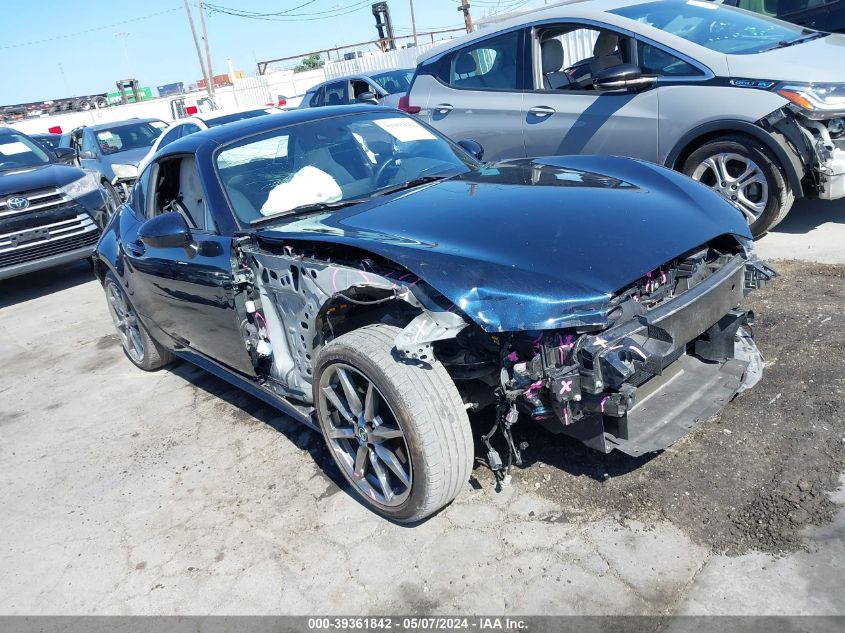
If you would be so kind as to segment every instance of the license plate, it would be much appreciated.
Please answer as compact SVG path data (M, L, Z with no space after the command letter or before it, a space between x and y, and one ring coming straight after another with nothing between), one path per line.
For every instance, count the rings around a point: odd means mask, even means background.
M50 235L49 229L45 228L37 228L18 233L11 236L10 240L13 247L19 246L27 243L49 239Z

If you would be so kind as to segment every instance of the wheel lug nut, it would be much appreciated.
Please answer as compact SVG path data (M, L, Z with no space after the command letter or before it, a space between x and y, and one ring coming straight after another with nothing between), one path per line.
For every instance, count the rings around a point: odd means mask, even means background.
M731 196L731 199L735 201L736 199L737 201L737 196Z
M727 183L723 181L722 183L721 181L721 186L724 187L726 187Z

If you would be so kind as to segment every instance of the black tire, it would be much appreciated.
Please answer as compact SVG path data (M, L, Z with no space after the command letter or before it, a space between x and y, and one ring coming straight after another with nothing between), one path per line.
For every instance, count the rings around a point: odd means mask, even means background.
M155 371L171 363L175 358L171 352L162 346L150 336L145 327L137 317L129 299L115 275L111 272L107 272L104 279L103 284L110 313L112 317L125 354L130 361L137 367L145 371ZM132 327L137 328L137 338L133 338L132 334L123 331L117 324L120 317L112 300L111 291L120 296L125 303L125 315L131 318ZM139 354L135 344L140 343L141 353Z
M681 171L694 179L696 171L709 158L725 154L738 154L755 163L765 179L768 190L768 198L762 213L752 222L748 217L752 234L756 238L761 236L773 228L784 219L794 203L794 193L785 178L783 169L778 160L761 142L751 137L737 135L723 137L706 143L692 152L683 165ZM718 191L719 187L704 179L696 178ZM726 193L720 192L727 197Z
M394 348L394 342L401 329L377 323L340 336L325 346L316 359L313 386L319 421L330 452L350 486L370 508L387 518L400 522L413 522L426 518L450 503L468 481L473 463L474 449L470 424L461 398L453 381L443 366L437 360L429 364L403 362ZM375 386L404 435L412 475L407 498L399 505L387 506L364 493L340 459L329 437L329 429L337 430L321 408L320 384L326 372L336 371L338 367L346 367L356 371Z

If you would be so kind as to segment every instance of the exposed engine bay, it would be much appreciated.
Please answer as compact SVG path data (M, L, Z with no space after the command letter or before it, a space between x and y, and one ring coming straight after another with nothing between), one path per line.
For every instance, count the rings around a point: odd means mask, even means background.
M242 337L261 385L302 410L311 410L314 361L324 345L341 334L380 321L403 328L395 343L395 352L406 362L420 365L441 362L455 382L468 411L495 407L495 423L482 437L487 453L487 463L502 484L508 482L511 465L521 464L524 447L515 443L511 429L520 419L571 436L602 452L619 450L632 456L664 449L719 410L739 392L754 385L762 375L762 359L752 337L753 314L742 309L744 296L776 275L733 236L722 236L668 262L608 298L607 322L600 326L579 324L543 331L489 332L417 275L384 258L343 245L262 239L255 236L240 239L234 247L235 301ZM496 433L504 437L504 458L493 442Z
M811 118L805 110L790 105L774 112L757 123L792 148L797 171L804 174L803 188L806 195L826 200L833 200L845 197L845 115L831 118ZM803 164L809 167L805 174Z

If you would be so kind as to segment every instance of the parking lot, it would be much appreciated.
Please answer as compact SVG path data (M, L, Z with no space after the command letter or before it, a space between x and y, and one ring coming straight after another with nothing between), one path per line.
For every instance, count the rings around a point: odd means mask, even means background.
M845 558L845 496L838 489L845 466L845 436L842 429L845 277L845 205L804 204L760 244L763 256L778 261L782 277L754 297L758 340L769 365L762 384L739 397L716 418L662 454L637 459L591 452L572 441L520 427L530 463L501 494L494 491L492 475L480 466L456 502L420 526L397 526L375 516L348 495L320 437L255 399L184 363L156 373L141 373L124 358L98 286L85 263L0 283L0 485L5 508L0 517L1 612L8 614L263 614L372 613L719 614L843 614L845 598L839 583Z

